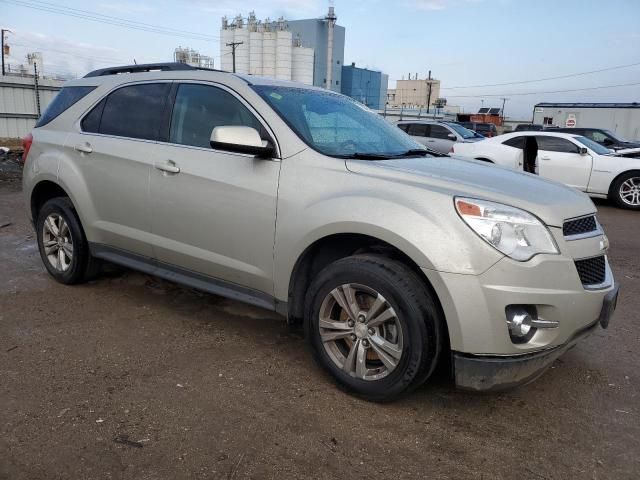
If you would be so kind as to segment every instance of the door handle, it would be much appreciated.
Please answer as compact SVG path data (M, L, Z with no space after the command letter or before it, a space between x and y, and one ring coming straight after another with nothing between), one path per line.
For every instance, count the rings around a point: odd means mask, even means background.
M78 144L74 146L74 150L82 153L86 153L88 154L92 152L93 150L90 144L89 143L85 143L83 144Z
M434 140L426 140L430 143L434 143L436 141Z
M154 163L154 167L157 169L167 173L176 174L180 172L180 168L172 161L170 160L165 163Z

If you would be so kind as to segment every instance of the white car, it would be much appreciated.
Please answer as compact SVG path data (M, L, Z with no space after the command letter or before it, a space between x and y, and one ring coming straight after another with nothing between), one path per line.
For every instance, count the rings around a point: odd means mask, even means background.
M629 158L618 155L597 143L583 136L565 133L528 131L505 134L478 142L454 144L452 153L456 156L486 161L510 168L536 173L543 177L563 183L582 191L593 197L610 199L622 208L640 210L640 158Z

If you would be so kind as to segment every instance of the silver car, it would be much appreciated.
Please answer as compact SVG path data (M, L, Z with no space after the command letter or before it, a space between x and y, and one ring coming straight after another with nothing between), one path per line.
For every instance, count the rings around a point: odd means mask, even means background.
M408 120L396 122L396 126L407 133L420 143L437 153L446 154L450 153L454 144L459 143L471 143L485 139L485 137L456 123L443 121L429 120Z
M154 64L100 70L66 84L25 141L24 193L36 231L41 257L49 273L62 284L76 284L98 275L102 261L111 262L281 313L292 324L303 324L314 357L340 384L369 400L389 400L424 383L439 362L450 357L457 386L474 390L498 390L531 381L567 349L601 325L606 328L616 303L617 289L606 256L608 244L590 198L576 190L532 176L478 162L433 156L405 133L347 97L300 84L193 68L178 64Z

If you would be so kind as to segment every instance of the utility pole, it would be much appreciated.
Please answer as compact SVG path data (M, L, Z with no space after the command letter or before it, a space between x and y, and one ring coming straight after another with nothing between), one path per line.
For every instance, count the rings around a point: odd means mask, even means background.
M1 63L1 73L3 77L5 74L5 33L14 33L10 30L6 29L1 29L0 32L0 51L2 60Z
M505 114L504 116L505 102L511 99L507 98L501 98L502 102L503 101L501 113L502 113L502 123L504 127Z
M36 101L37 113L39 119L41 115L40 95L39 88L37 64L35 61L33 65L34 67L34 86Z
M430 103L432 91L431 74L431 70L429 70L428 73L428 81L427 79L428 85L428 89L427 108L427 114L429 114L430 110Z
M236 47L243 44L243 42L232 42L230 43L226 43L226 46L230 46L232 49L233 72L234 73L236 73Z

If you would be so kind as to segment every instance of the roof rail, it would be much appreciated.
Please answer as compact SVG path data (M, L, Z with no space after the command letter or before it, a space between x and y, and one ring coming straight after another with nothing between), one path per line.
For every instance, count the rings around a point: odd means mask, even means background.
M124 73L132 73L156 71L173 71L198 70L198 68L182 63L172 62L174 63L162 63L140 64L130 65L100 69L89 72L84 78L114 75Z

